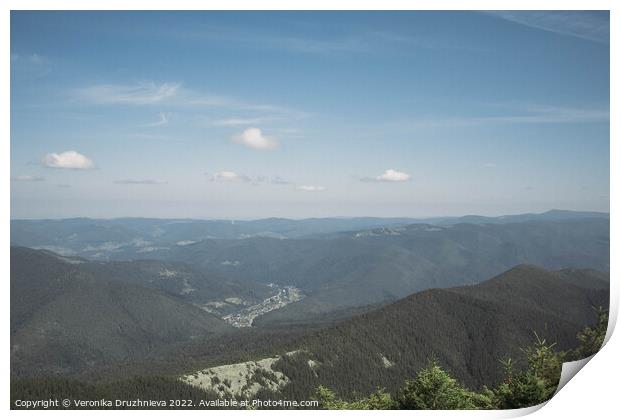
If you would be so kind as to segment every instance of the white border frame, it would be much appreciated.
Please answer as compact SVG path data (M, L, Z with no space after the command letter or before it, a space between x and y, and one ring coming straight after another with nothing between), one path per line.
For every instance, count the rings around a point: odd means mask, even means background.
M615 263L618 259L618 224L615 215L619 210L617 195L611 193L618 189L618 158L620 154L618 131L613 117L617 108L618 88L615 75L619 74L617 39L619 19L617 1L603 0L577 1L526 0L514 1L471 0L467 2L455 0L429 1L412 0L408 1L386 0L375 2L364 0L353 1L299 0L294 3L277 0L265 0L258 2L239 0L204 2L188 0L139 2L134 0L93 0L88 2L73 0L59 0L52 2L40 0L7 0L2 3L0 56L5 64L1 67L3 100L0 124L3 134L2 149L0 159L3 176L1 185L4 199L1 206L0 231L5 240L1 245L0 258L4 273L3 314L5 328L1 343L4 354L2 393L5 410L9 410L10 374L10 339L8 333L10 314L9 296L10 212L10 10L137 10L146 8L155 10L395 10L610 10L610 66L610 158L611 267L611 290L610 329L605 347L592 359L583 370L546 404L534 408L508 411L392 412L364 412L364 417L434 418L509 418L529 414L532 419L583 418L609 418L618 408L616 388L619 371L615 355L620 353L620 340L610 335L618 315L618 269ZM178 412L189 417L203 419L208 416L226 416L268 419L289 417L291 412L278 410L250 411L206 412L197 410ZM167 411L115 411L111 413L104 411L89 411L88 416L93 418L126 417L141 415L164 419L172 414ZM80 411L13 411L9 415L14 418L29 418L41 415L52 418L82 418L85 413ZM353 419L359 415L356 411L321 412L321 416ZM296 417L309 418L317 412L300 410L295 412Z

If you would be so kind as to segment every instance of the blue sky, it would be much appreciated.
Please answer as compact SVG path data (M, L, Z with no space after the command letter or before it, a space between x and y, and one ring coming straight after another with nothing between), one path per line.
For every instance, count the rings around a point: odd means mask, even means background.
M544 211L552 208L609 211L609 15L603 12L137 12L11 12L11 218L108 217L133 216L152 217L239 218L279 217L492 215Z

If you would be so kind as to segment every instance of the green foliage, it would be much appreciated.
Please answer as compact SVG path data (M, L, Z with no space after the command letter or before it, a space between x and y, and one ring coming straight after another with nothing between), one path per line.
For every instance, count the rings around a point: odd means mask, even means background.
M515 374L514 364L509 358L504 364L506 379L494 391L498 408L517 408L537 405L551 398L556 391L561 373L562 365L565 361L573 360L587 357L597 352L601 347L606 334L608 321L608 310L598 306L597 310L597 324L592 327L588 326L577 334L577 338L580 344L577 348L566 352L557 352L553 350L554 344L548 344L536 334L536 344L523 350L527 358L528 368L521 372Z
M468 390L459 383L440 367L436 359L432 359L427 366L419 372L415 380L406 381L404 387L397 398L398 408L405 409L421 409L425 410L446 409L465 409L492 408L492 402L491 398L488 394L479 394Z
M577 339L579 340L580 344L574 351L572 355L573 359L579 359L588 357L596 353L602 347L607 331L609 315L609 310L600 306L596 308L597 314L597 324L593 327L587 327L579 333L577 335Z
M315 399L318 400L321 407L332 410L343 410L347 409L366 410L386 410L398 408L397 403L392 399L390 395L380 388L366 398L351 402L348 402L337 398L336 394L328 388L323 386L319 386L316 391Z
M330 409L466 409L493 408L492 392L486 390L482 393L476 393L466 389L441 368L435 359L431 359L426 367L419 372L415 380L405 382L405 386L398 393L397 397L393 398L382 389L378 389L368 397L352 402L348 402L338 398L334 392L327 387L319 386L316 392L316 398L322 408Z
M522 350L526 354L527 369L519 372L515 372L514 362L510 359L503 362L506 377L504 381L498 385L493 392L495 397L495 405L501 409L508 409L526 407L539 404L551 398L555 392L560 378L562 365L566 358L566 352L557 352L553 350L554 344L549 344L543 339L536 335L536 341L534 345Z
M426 410L443 409L447 410L458 409L513 409L538 405L550 399L555 393L561 374L562 364L575 356L587 357L600 349L606 333L608 317L608 311L598 307L598 320L596 326L584 328L577 336L580 346L570 351L555 351L555 343L549 343L535 333L535 344L522 349L527 366L523 369L518 369L516 361L510 358L499 361L504 370L504 380L491 389L484 385L479 393L470 391L443 369L435 358L431 358L426 367L420 370L414 380L406 380L403 388L398 391L394 399L382 390L378 390L369 397L351 403L338 398L332 390L321 385L317 389L317 398L321 406L326 409L422 409Z
M277 369L292 380L281 392L288 398L301 398L314 392L319 385L324 385L335 391L340 399L351 401L370 394L379 386L395 397L405 381L425 367L429 357L435 355L447 372L467 389L480 390L485 384L490 388L503 381L505 372L497 359L512 351L520 369L524 366L526 355L518 350L532 343L532 330L543 332L548 341L557 343L553 350L566 350L577 346L576 336L581 327L593 323L592 304L605 305L609 297L609 290L583 289L574 284L589 284L594 278L582 270L573 270L561 273L550 272L531 266L520 266L489 281L465 288L431 290L414 294L405 299L308 335L290 345L289 349L307 349L307 354L279 361ZM307 359L319 362L313 369L308 368ZM391 363L390 368L386 368L383 356Z

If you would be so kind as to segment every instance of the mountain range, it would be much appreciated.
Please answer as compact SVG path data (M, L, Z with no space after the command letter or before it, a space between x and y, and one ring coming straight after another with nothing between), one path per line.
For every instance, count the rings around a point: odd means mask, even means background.
M133 389L137 376L167 375L159 382L162 393L194 392L223 393L220 387L183 380L225 371L230 364L266 366L265 370L246 371L246 387L263 397L307 399L319 384L328 386L346 399L372 392L377 386L390 390L412 376L433 356L456 378L472 388L497 382L502 374L499 359L507 356L522 360L520 348L532 342L535 333L557 343L557 349L573 348L577 331L596 321L593 307L609 305L609 214L552 211L546 213L487 218L478 216L428 219L331 219L235 221L208 221L143 219L11 221L11 379L19 382L19 392L32 392L49 378L85 381L96 388L112 380L116 384L105 389Z
M276 322L306 319L338 310L393 301L423 289L478 283L519 264L534 264L548 269L575 268L590 268L602 271L609 271L609 214L603 213L556 211L541 213L488 218L479 216L433 219L438 224L410 223L412 219L308 219L304 220L270 219L244 222L141 219L30 221L12 221L12 244L47 249L69 255L104 261L120 261L115 265L102 265L94 271L105 271L107 276L127 276L131 267L143 273L132 272L130 278L152 280L146 265L181 264L183 268L176 271L193 273L184 277L186 294L183 298L199 304L208 303L198 283L210 281L210 297L223 288L229 287L228 294L249 302L255 302L267 297L270 285L295 286L304 291L305 299L258 318L257 322ZM269 238L256 233L270 231ZM137 264L137 260L160 261ZM242 235L241 239L230 239L231 235ZM362 225L366 228L349 230Z
M77 255L97 259L126 259L126 253L147 257L150 252L163 248L182 247L207 239L244 239L254 237L290 239L329 235L337 232L367 230L378 227L394 227L415 224L451 225L462 223L487 224L498 224L531 221L560 221L595 218L609 219L609 213L551 210L545 213L512 215L493 217L478 216L419 218L378 218L374 217L294 219L274 218L254 220L214 220L133 218L99 219L80 218L66 219L11 219L11 244L34 248L45 248L64 255Z

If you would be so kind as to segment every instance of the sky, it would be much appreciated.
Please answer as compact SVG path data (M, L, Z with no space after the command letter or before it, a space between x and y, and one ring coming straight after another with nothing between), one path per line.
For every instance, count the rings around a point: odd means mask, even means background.
M559 209L609 211L609 14L603 12L12 12L11 22L11 218L132 217L251 219L269 217L349 217L353 216L410 217L511 214Z

